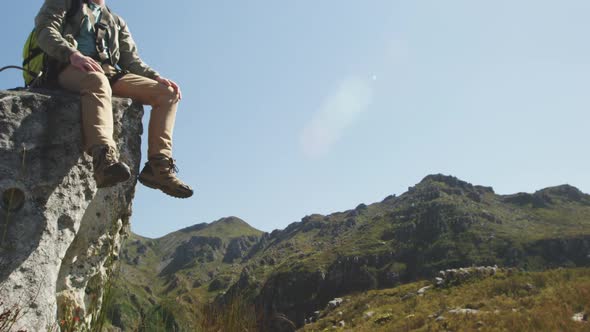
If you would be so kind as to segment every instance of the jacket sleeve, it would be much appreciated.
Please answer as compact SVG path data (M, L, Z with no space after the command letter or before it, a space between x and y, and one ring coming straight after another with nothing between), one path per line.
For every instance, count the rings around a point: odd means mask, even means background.
M127 70L132 73L138 75L154 79L160 75L141 60L138 53L137 47L128 28L126 23L122 18L118 17L120 26L119 35L120 59L118 64L122 69Z
M37 42L39 46L45 53L61 62L68 63L71 55L78 50L67 42L62 35L62 31L67 9L70 5L70 0L46 0L35 19L35 23L37 38Z

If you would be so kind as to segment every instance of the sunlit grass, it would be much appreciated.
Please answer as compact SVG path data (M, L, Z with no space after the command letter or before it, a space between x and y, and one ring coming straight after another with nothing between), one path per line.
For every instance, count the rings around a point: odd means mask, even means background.
M480 280L470 281L462 285L449 288L435 288L426 292L424 296L407 296L430 282L424 281L405 285L391 289L371 291L346 297L343 305L335 309L317 322L305 327L303 331L324 331L344 320L347 328L351 328L355 331L537 331L590 331L590 324L586 322L576 322L571 319L573 315L580 312L590 313L590 268L585 268L552 270L544 272L519 272L512 275L502 272L495 276ZM453 314L448 311L458 308L479 310L477 314Z

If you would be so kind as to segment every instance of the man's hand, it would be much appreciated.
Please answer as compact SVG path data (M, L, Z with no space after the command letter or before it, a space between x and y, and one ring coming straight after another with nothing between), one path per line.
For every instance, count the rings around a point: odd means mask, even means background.
M155 79L156 81L165 85L172 88L176 94L178 99L180 100L182 99L182 95L181 91L179 87L174 81L161 77L156 77Z
M79 52L74 52L70 57L70 61L71 65L80 70L84 72L97 72L104 73L104 72L101 66L98 62L91 58L83 55Z

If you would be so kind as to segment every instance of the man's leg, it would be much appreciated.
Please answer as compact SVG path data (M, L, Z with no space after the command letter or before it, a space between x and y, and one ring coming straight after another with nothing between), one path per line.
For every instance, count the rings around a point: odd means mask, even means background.
M117 81L112 87L114 96L127 97L140 102L145 105L150 105L152 108L150 116L148 132L148 158L154 157L160 155L170 158L172 157L172 138L175 121L178 100L174 91L170 88L160 83L148 78L132 74L127 74Z
M68 66L59 74L58 79L60 86L72 92L79 93L81 97L82 119L84 138L85 151L90 154L91 150L94 146L105 145L116 147L113 137L113 122L112 101L111 97L112 93L108 79L104 74L96 72L83 72L72 66Z
M131 175L129 167L123 163L118 161L118 153L116 145L113 139L113 121L111 89L108 79L104 74L96 72L84 72L72 66L67 66L59 75L57 80L64 89L81 94L81 113L84 143L84 150L93 157L94 177L99 188L112 186L129 179Z
M172 139L177 107L178 99L173 89L151 79L132 74L127 74L118 80L112 87L114 95L122 97L128 97L147 105L152 106L149 123L148 136L148 161L139 176L139 181L149 187L162 190L166 194L179 198L186 198L193 195L193 190L175 176L176 167L172 158Z

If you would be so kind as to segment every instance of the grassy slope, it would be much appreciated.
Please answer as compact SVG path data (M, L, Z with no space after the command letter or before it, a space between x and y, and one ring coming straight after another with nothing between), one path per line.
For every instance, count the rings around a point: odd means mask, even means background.
M338 330L368 331L590 331L590 323L575 322L571 319L574 314L581 312L590 313L590 269L586 268L553 270L542 272L520 272L510 276L504 272L485 279L475 280L449 288L434 288L425 292L424 296L405 296L431 283L427 281L420 281L389 289L369 291L344 297L344 302L340 307L327 311L317 322L305 326L301 331L333 331L333 326L344 320L345 327ZM478 314L454 314L447 311L457 308L466 308L480 310ZM368 312L373 312L372 317L367 317Z
M143 325L148 329L162 323L168 313L173 314L175 323L179 323L182 329L194 327L199 318L199 306L217 295L223 290L209 292L208 288L211 281L220 276L238 277L241 270L240 263L231 264L223 263L221 255L216 256L215 260L193 265L169 275L161 275L161 270L166 266L178 245L196 236L220 238L225 246L233 238L250 235L259 236L263 233L253 228L239 218L225 218L209 224L202 224L172 233L158 239L148 239L132 233L124 246L125 257L122 262L115 289L114 302L111 311L111 320L115 311L119 311L114 316L120 315L122 323L132 331ZM136 257L140 257L138 265L131 263ZM202 285L195 285L195 280L200 280ZM169 330L170 326L163 326L159 327ZM137 251L143 247L143 254Z

